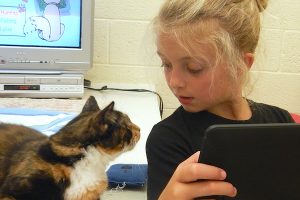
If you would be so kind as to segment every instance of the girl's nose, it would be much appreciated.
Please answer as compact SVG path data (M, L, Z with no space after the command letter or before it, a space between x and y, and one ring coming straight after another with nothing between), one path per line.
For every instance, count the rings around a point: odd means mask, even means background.
M170 87L176 89L174 88L179 88L184 87L184 74L181 70L177 69L175 68L177 67L174 67L171 72L169 76L170 76L169 79L169 85Z

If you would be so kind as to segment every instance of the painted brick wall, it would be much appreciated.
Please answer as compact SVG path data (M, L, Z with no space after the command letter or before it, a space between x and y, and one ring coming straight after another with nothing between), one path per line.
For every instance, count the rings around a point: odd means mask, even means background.
M156 49L151 28L151 21L157 12L163 0L95 0L94 55L94 67L88 72L86 77L94 82L132 83L153 84L158 92L163 96L165 107L164 116L168 116L179 105L177 101L169 91L165 83L159 60L155 53ZM263 27L259 49L257 55L257 59L253 68L253 90L249 97L257 101L263 102L283 107L291 112L300 113L300 5L300 1L292 0L270 0L268 9L264 12Z

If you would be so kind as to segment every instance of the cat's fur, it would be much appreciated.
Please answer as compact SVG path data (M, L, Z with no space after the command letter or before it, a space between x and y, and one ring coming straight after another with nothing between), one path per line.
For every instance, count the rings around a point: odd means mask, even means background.
M102 110L100 110L94 97L90 96L83 108L81 113L55 134L49 137L44 135L39 132L24 126L2 123L0 123L0 200L7 200L94 200L99 199L100 195L107 187L107 179L105 171L108 163L123 152L130 150L134 147L140 137L139 127L131 122L127 115L113 109L114 104L113 102Z

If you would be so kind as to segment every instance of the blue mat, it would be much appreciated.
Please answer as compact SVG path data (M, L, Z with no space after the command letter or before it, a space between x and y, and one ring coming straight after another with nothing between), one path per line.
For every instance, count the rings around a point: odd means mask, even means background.
M55 133L65 125L77 115L77 113L69 113L54 111L49 111L33 109L5 108L0 108L0 121L2 122L20 124L30 127L39 131L49 136Z

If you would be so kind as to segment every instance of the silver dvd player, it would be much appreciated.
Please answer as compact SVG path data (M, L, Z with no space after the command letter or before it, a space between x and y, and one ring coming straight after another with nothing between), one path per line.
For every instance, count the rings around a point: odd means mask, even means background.
M12 74L10 73L6 74L0 73L0 97L19 97L42 98L82 98L84 91L84 78L83 74L72 74L56 73L42 74L44 73L36 74Z

